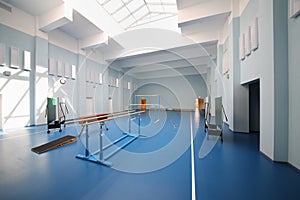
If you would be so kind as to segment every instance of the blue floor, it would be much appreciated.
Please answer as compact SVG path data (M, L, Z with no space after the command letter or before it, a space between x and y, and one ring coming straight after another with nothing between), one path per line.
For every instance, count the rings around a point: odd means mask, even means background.
M62 133L56 132L46 133L46 127L41 126L8 132L0 134L0 200L19 199L84 199L117 200L121 199L140 200L185 200L192 199L192 183L191 150L190 146L184 146L190 139L191 130L195 135L194 142L195 189L196 200L231 199L300 199L300 172L287 164L273 163L258 151L259 141L259 136L255 134L248 134L232 133L225 127L223 144L219 140L210 153L200 160L198 153L203 143L212 142L215 138L206 138L203 129L203 119L196 119L194 113L184 112L171 112L166 113L166 120L162 122L164 126L159 132L149 136L141 137L134 141L123 150L110 159L113 163L112 168L74 158L78 154L84 152L84 133L77 142L39 155L31 152L31 148L65 135L77 135L78 126L68 126ZM123 134L115 122L106 123L110 131L105 132L107 140L112 139ZM141 135L145 129L151 129L151 123L146 116L142 116L142 124ZM89 140L97 146L97 126L95 130L91 130ZM125 172L124 166L132 167L141 171ZM151 170L150 163L158 168ZM192 116L192 130L190 126L190 116ZM169 160L168 166L161 163ZM152 154L157 155L156 159L151 158ZM143 157L152 159L143 161ZM178 143L183 150L179 151ZM148 169L147 173L142 171ZM137 158L135 162L132 158Z

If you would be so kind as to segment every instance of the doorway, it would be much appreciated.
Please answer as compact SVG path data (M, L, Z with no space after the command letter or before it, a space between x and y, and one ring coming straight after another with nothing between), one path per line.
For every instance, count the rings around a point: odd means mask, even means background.
M249 85L249 131L253 133L259 133L260 131L260 81L258 80L250 84Z

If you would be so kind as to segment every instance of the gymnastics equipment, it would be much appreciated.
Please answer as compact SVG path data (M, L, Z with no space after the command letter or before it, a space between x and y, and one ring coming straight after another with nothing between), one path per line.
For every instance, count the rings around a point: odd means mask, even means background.
M84 124L88 122L91 122L104 119L110 117L118 115L123 114L134 112L134 110L129 110L125 111L111 113L103 114L97 114L86 116L80 117L76 119L70 120L65 122L65 124L70 124L75 123Z
M47 133L50 133L50 129L54 129L59 128L59 132L61 132L62 131L61 126L66 120L66 113L69 113L66 103L64 98L57 97L59 98L47 98L46 114L47 120L47 124L48 128ZM57 115L56 113L58 113L58 117ZM57 106L58 104L58 108Z
M82 127L81 132L80 130L79 137L80 137L84 130L85 124L91 122L98 121L104 119L108 119L106 118L116 116L122 114L131 113L135 111L133 110L129 110L127 111L117 112L105 114L98 114L86 116L80 117L76 119L71 120L64 122L65 126L67 124L79 123Z
M227 117L223 104L222 106L222 110L226 121L228 121L228 117Z
M154 122L155 124L159 122L160 120L160 95L158 94L135 94L134 97L133 102L135 103L130 103L128 107L128 109L133 109L137 110L146 111L148 110L154 113ZM139 107L141 109L136 109ZM152 103L149 103L150 102Z
M207 118L209 119L205 121L205 125L206 129L205 130L207 133L207 137L208 139L209 135L220 136L221 142L223 142L223 113L226 121L228 121L227 114L226 116L225 110L222 104L222 97L218 97L216 98L215 99L215 122L214 124L210 123L210 117ZM209 110L208 111L209 113Z
M204 107L205 106L204 112L204 116L205 124L204 130L206 133L207 127L208 129L207 125L207 122L210 122L211 113L210 112L210 96L207 96L205 99Z
M112 114L102 115L100 117L102 119L98 120L99 116L95 117L75 120L67 122L65 123L73 123L78 122L82 124L83 128L85 128L85 150L84 154L79 154L75 157L77 158L96 163L104 165L110 167L112 166L112 163L108 161L107 160L114 155L119 151L124 148L139 137L140 135L140 130L141 114L145 112L146 111L132 111L130 110L126 112L128 113L121 112ZM103 136L104 136L103 132L104 130L108 130L106 126L105 122L125 117L130 117L130 118L135 115L139 116L138 117L138 133L136 134L132 134L131 131L131 120L129 120L129 124L128 133L124 133L124 135L109 144L105 146L103 144ZM96 151L92 153L90 153L89 146L89 125L97 124L98 122L100 126L99 135L99 150ZM113 151L108 154L109 155L104 156L104 151L121 141L128 137L131 137L131 139ZM96 157L98 153L98 160Z
M73 143L77 141L77 138L73 136L68 135L63 137L62 137L58 139L52 141L41 145L33 148L31 150L36 153L40 154L56 148L69 144Z

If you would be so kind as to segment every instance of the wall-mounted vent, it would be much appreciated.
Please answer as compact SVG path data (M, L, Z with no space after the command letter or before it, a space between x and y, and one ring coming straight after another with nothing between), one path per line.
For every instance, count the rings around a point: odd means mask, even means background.
M0 8L5 10L9 12L12 12L12 8L9 6L1 2L0 3Z

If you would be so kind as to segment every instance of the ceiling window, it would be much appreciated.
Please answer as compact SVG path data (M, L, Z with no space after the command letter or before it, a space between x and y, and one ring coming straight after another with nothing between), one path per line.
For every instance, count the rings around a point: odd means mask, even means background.
M105 9L108 14L112 16L114 20L120 24L125 30L132 28L152 22L163 19L171 17L177 15L177 7L176 0L97 0L98 3Z

